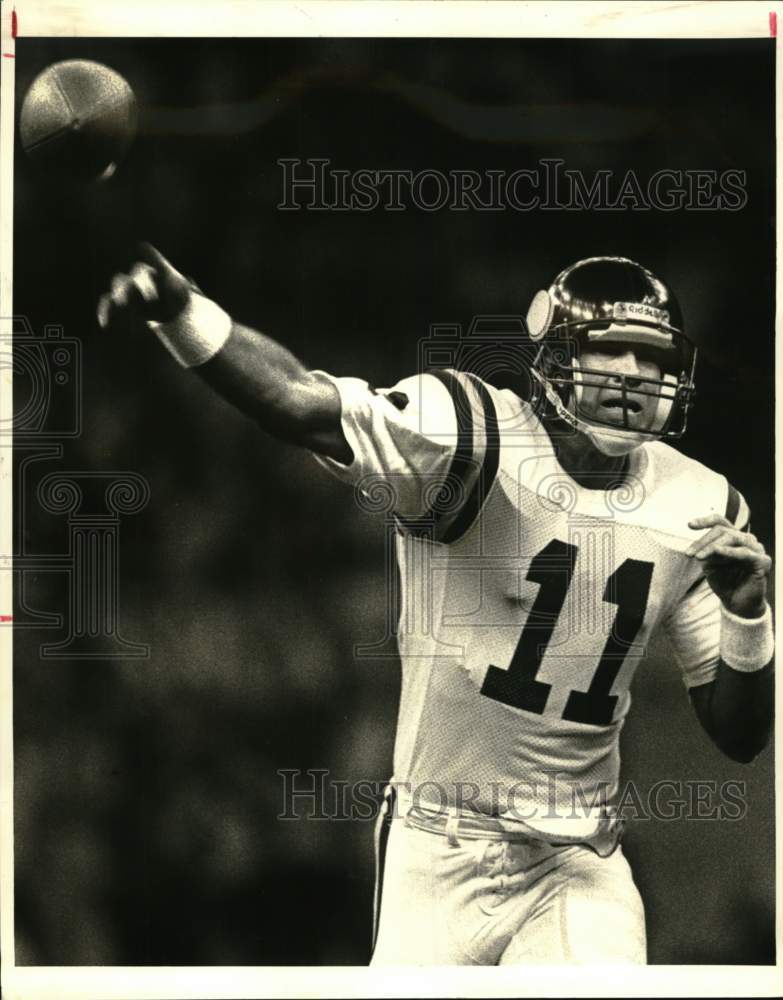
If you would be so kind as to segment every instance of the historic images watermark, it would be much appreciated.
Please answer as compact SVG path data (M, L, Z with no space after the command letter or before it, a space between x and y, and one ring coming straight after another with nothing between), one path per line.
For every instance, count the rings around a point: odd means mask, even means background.
M421 170L362 168L352 170L332 167L329 158L279 157L282 197L276 208L286 211L349 211L356 212L417 210L422 212L453 211L499 212L562 211L740 211L748 202L746 170L682 169L662 168L645 175L631 169L621 172L604 168L591 173L567 167L561 158L541 158L534 166L508 170L453 169L446 171L429 168Z
M146 479L135 472L114 470L69 470L61 468L65 443L82 433L82 342L76 337L66 336L61 326L51 325L36 333L25 316L0 319L0 369L13 373L14 411L11 420L0 421L0 449L7 452L9 467L12 450L16 460L13 487L13 552L0 554L0 569L12 574L14 609L2 608L2 622L10 628L46 630L56 640L40 644L40 657L48 659L108 659L147 658L151 653L148 644L129 640L121 634L120 591L120 531L122 518L142 511L151 493ZM28 525L36 508L66 519L67 530L61 547L51 552L30 547ZM62 574L67 582L66 604L61 610L41 609L30 597L30 582L47 574ZM56 469L41 474L50 462Z
M660 779L645 789L630 780L616 789L601 781L588 791L564 772L552 769L543 771L543 781L527 781L506 785L491 781L482 787L472 781L445 783L433 781L394 784L397 796L387 799L398 814L402 798L410 808L423 808L436 815L445 815L449 810L467 811L480 805L492 815L523 823L550 822L554 820L581 820L607 811L623 820L698 821L738 821L745 818L748 810L746 782L733 779L720 782L710 779ZM279 820L373 821L378 815L389 783L368 779L350 782L333 777L328 769L310 769L278 768L280 799Z

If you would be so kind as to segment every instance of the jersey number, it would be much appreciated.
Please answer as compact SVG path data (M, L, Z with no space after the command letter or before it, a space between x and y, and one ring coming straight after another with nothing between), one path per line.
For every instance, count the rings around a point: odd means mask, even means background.
M482 694L513 707L542 715L552 686L536 677L567 595L572 579L578 550L576 546L554 539L532 559L526 578L540 587L524 626L508 669L490 665L481 688ZM611 724L617 697L608 693L644 620L654 563L628 558L608 578L602 599L617 606L616 616L588 690L570 692L562 717L566 720L594 725Z

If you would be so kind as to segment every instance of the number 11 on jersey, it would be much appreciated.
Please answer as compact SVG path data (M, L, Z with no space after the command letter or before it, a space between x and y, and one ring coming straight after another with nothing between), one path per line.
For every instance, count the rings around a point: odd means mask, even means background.
M571 586L578 552L578 547L553 538L531 561L526 578L540 586L521 633L508 669L489 665L480 693L515 708L539 714L544 712L552 685L536 678ZM607 578L602 600L617 606L617 613L587 691L571 690L563 714L564 719L591 725L610 725L618 697L609 692L644 620L654 565L646 561L627 559Z

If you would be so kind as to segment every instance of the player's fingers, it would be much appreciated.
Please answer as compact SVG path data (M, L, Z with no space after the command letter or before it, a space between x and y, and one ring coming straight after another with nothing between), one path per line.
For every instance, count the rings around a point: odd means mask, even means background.
M110 289L110 297L112 305L120 308L127 305L131 280L127 274L121 273L116 275L112 279Z
M733 526L725 516L715 513L691 519L688 523L688 527L693 530L697 530L720 525Z
M689 547L686 554L693 556L702 548L714 541L726 529L722 526L718 527L714 527L703 536L692 543Z
M713 542L728 536L734 529L724 524L720 524L712 528L701 537L693 542L687 551L688 555L694 556Z
M764 547L758 540L756 536L732 527L726 527L721 525L712 529L705 535L690 546L686 554L696 557L706 546L715 541L734 546L744 546L759 552L765 552Z
M760 553L743 547L718 545L712 558L718 558L724 562L744 563L757 572L766 575L770 571L772 564L771 557L764 553Z
M742 532L738 532L739 536L741 540L741 544L749 548L758 553L767 554L764 545L758 540L756 536L750 533Z
M154 278L155 270L150 264L142 262L137 262L132 268L129 275L132 284L138 294L145 303L152 303L158 300L158 290Z
M139 255L142 261L150 265L162 274L169 273L185 279L183 275L151 244L145 241L141 241L138 245Z
M109 294L105 293L100 296L98 301L96 310L97 320L100 327L105 329L107 326L109 321L111 302Z
M158 293L159 304L155 309L155 319L162 322L170 320L181 313L191 295L192 289L191 281L180 272L150 244L142 242L139 246L139 256L143 262L151 266L154 271Z
M766 574L771 569L771 559L767 554L743 545L733 545L720 542L714 542L696 556L701 561L714 561L742 563L749 564L756 570Z
M157 297L153 283L151 288L142 278L140 287L139 283L132 274L119 273L112 278L110 289L105 297L108 301L99 303L100 309L99 321L105 326L111 324L119 313L124 314L130 322L145 320L149 314L149 295Z

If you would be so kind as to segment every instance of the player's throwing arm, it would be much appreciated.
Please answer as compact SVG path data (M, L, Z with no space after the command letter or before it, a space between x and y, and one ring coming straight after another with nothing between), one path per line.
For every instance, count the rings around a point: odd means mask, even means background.
M198 373L223 396L275 435L347 464L353 457L340 427L340 399L331 381L306 369L290 352L269 337L234 322L224 310L204 296L151 245L142 243L138 260L124 273L114 275L109 291L100 297L97 308L98 324L105 329L121 316L141 327L150 326L181 366L198 369Z

